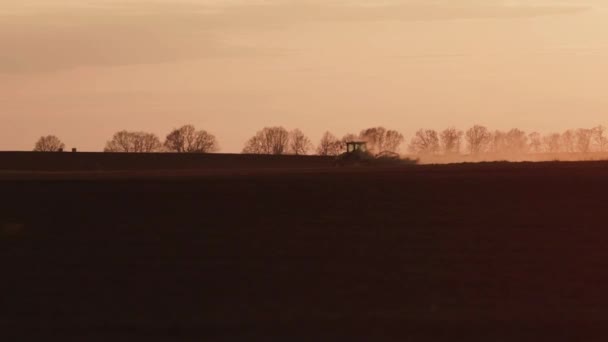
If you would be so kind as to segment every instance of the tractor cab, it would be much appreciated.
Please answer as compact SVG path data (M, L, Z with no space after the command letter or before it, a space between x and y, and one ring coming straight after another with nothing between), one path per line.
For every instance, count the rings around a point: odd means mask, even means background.
M367 152L367 144L366 142L358 141L352 141L350 142L346 142L346 145L347 153L366 152Z
M366 164L370 162L374 158L372 154L367 150L367 146L366 142L358 141L345 142L346 146L346 152L342 154L337 157L337 165L353 165Z

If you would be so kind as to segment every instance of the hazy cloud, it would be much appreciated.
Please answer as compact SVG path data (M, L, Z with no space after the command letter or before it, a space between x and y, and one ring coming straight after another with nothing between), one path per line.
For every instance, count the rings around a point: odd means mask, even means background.
M563 2L554 2L558 5L528 5L516 1L469 0L451 1L443 0L359 1L349 0L319 1L270 0L224 1L213 0L101 1L68 0L48 1L7 0L0 13L0 72L34 72L58 70L83 66L102 66L161 63L187 59L265 55L278 53L263 48L231 44L228 35L240 32L251 34L260 31L313 22L374 21L413 21L521 17L570 13L585 10L584 6L573 6Z

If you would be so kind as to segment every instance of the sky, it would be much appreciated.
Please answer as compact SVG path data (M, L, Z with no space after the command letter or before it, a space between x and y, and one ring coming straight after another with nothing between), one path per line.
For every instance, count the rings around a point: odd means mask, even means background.
M163 137L172 129L188 123L217 135L222 152L240 152L245 141L262 127L280 125L289 129L300 128L316 143L326 129L339 136L371 126L383 126L403 132L407 139L419 128L443 129L452 125L464 129L478 123L493 129L521 128L530 131L549 132L608 123L608 2L602 0L157 0L0 0L0 150L31 150L38 137L55 133L69 146L84 151L100 151L112 134L120 130L149 131Z

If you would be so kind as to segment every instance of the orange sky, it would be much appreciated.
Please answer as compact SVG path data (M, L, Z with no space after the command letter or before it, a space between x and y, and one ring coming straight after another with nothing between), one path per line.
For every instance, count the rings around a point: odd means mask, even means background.
M264 125L279 125L303 130L316 142L326 128L339 135L377 124L399 130L409 138L416 128L442 128L453 125L464 128L477 122L498 129L519 128L544 132L608 123L606 87L608 83L608 4L603 0L435 0L358 1L354 0L88 0L0 0L0 150L30 150L39 136L53 133L80 150L100 151L113 132L124 129L150 131L163 136L171 129L189 122L218 136L223 152L240 152L244 141Z

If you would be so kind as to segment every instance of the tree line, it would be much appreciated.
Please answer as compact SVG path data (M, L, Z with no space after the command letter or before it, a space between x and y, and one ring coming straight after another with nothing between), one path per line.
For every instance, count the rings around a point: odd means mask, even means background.
M369 128L361 131L359 134L348 134L339 139L329 131L324 133L316 148L315 149L309 138L298 129L290 131L282 127L266 127L258 132L246 142L243 152L249 154L286 154L303 155L312 153L323 156L334 156L342 153L345 149L345 143L348 141L366 141L369 149L372 153L377 153L385 151L392 151L397 152L404 139L402 134L394 130L388 130L382 127Z
M397 152L404 139L402 134L394 130L388 130L382 127L371 128L363 130L358 134L348 134L339 139L329 131L325 133L316 148L308 137L299 128L289 131L283 127L275 126L261 129L245 143L242 153L251 154L270 154L279 155L286 154L301 155L316 154L326 156L338 155L344 151L345 141L360 140L367 141L369 150L373 152L392 151ZM186 125L170 132L165 138L164 143L155 133L124 131L116 132L105 145L104 152L150 153L157 152L196 153L213 153L219 151L219 144L217 138L212 134L204 130L197 130L193 125ZM34 151L45 152L56 152L64 150L65 144L57 137L53 135L41 137L35 144Z
M219 151L219 145L216 137L212 134L204 130L197 130L193 125L186 125L173 130L165 137L164 143L155 133L150 133L137 131L135 132L123 130L115 133L109 141L105 144L104 152L142 153L165 152L188 153L213 153ZM34 151L45 152L56 152L64 150L65 145L60 139L53 135L41 137L35 144Z
M406 146L407 152L413 155L451 155L467 154L474 155L487 154L506 155L532 153L573 153L608 152L608 137L605 126L597 126L593 128L569 129L560 133L541 134L537 132L528 133L516 128L507 131L491 130L481 125L475 125L465 131L452 127L439 131L432 129L421 129L417 131ZM269 154L280 155L284 154L303 155L314 154L324 156L335 156L344 152L346 141L366 141L369 152L374 153L388 152L399 153L406 140L399 131L380 127L373 127L362 130L357 134L351 133L339 138L330 132L325 132L316 146L300 129L288 130L280 126L262 128L246 142L241 153L252 154ZM219 143L214 135L204 130L198 130L192 125L186 125L169 132L163 142L156 134L144 132L120 131L114 134L105 146L104 152L123 152L140 153L163 152L188 153L213 153L219 151ZM49 135L40 138L35 144L34 151L63 151L65 145L57 136Z
M511 155L531 153L575 153L608 152L608 138L605 127L599 126L592 128L569 129L560 133L543 134L536 132L529 133L516 128L506 131L496 130L492 131L482 125L476 125L464 131L454 128L448 128L439 132L427 129L417 130L408 147L410 153L418 155L451 155L464 153L474 155L484 154Z

